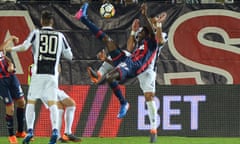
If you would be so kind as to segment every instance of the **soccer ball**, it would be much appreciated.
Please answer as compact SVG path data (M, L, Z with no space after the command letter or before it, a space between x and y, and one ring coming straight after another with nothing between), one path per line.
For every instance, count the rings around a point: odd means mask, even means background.
M105 18L110 18L114 16L115 14L115 10L114 6L110 3L105 3L101 5L100 10L100 15Z

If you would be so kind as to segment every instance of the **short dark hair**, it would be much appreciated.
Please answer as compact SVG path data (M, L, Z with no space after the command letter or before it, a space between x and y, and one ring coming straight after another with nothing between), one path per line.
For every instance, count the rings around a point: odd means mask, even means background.
M49 20L53 19L53 15L51 11L47 10L44 10L43 12L42 10L41 17L43 20Z
M46 26L50 25L53 21L53 16L52 12L48 10L44 10L43 12L42 10L41 17L42 25L45 26Z

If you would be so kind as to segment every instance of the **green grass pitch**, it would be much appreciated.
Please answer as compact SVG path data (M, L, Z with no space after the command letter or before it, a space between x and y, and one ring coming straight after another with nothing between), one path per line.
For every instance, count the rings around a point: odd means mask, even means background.
M240 144L240 137L185 137L165 136L159 136L156 144ZM82 144L149 144L149 138L147 137L124 137L106 138L92 137L88 137L86 138L82 138L83 141L79 143ZM30 144L47 144L49 140L49 138L43 137L35 137L35 140ZM0 144L8 144L8 140L7 137L0 137ZM22 140L23 139L18 139L19 143L20 144L21 144ZM68 144L76 144L78 143L68 142Z

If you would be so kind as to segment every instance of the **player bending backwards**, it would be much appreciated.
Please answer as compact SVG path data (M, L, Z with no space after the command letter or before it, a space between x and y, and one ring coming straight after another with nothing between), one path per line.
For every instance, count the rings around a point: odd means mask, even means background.
M151 143L156 142L157 134L157 125L155 119L156 121L157 113L156 106L155 102L153 98L155 94L155 86L156 72L156 68L155 63L158 56L163 45L167 40L166 37L166 33L163 33L161 29L162 25L166 18L167 14L164 12L155 17L150 19L153 25L155 31L156 39L158 42L158 53L156 54L156 58L155 58L144 72L137 76L138 80L139 80L140 86L144 94L146 101L150 123L150 141ZM90 67L88 67L88 73L90 77L92 82L96 84L100 83L104 81L105 75L109 72L114 68L109 61L112 61L106 55L104 51L102 51L98 53L98 58L102 61L104 61L100 68L99 68L97 72L96 72ZM127 45L127 50L131 52L138 46L138 41L137 37L138 33L141 29L142 28L139 28L138 20L135 20L132 25L132 29Z
M132 78L135 77L145 71L150 64L153 59L154 59L157 52L157 41L155 40L155 36L153 30L153 29L147 18L146 13L146 5L142 5L142 11L141 11L146 24L139 33L138 37L140 42L140 47L134 51L130 57L126 56L124 52L115 44L113 40L88 19L86 12L87 12L88 4L89 3L85 3L75 16L76 18L81 20L96 36L98 38L104 42L112 59L113 63L113 64L116 68L109 72L106 76L107 81L111 84L113 83L118 86L118 83L115 81L123 81L128 78ZM113 91L118 91L113 93L115 93L115 96L117 92L121 94L121 89L117 89L112 86ZM123 105L120 107L125 108L125 112L127 112L128 107L123 107Z

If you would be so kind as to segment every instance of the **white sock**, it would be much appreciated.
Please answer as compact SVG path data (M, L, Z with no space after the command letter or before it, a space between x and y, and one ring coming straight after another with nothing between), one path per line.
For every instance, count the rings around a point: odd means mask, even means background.
M35 117L35 105L33 104L27 104L26 106L26 110L25 115L26 119L27 129L33 129L34 125Z
M74 118L75 111L76 107L74 106L70 106L72 107L66 107L65 112L65 118L64 116L65 120L65 129L64 133L71 134L72 134L71 128L72 130L72 125Z
M113 66L110 64L106 62L104 62L101 66L98 71L103 75L104 75L113 69Z
M157 117L157 112L156 105L155 101L151 100L153 101L148 101L146 102L148 110L148 112L150 123L150 128L153 129L157 129L157 121L156 123Z
M58 115L59 113L58 118L58 131L59 135L58 135L60 139L61 135L61 131L62 123L62 118L64 111L63 109L58 109Z
M49 107L50 113L50 117L52 128L53 129L58 129L58 117L59 119L58 114L58 110L57 105L53 105Z

